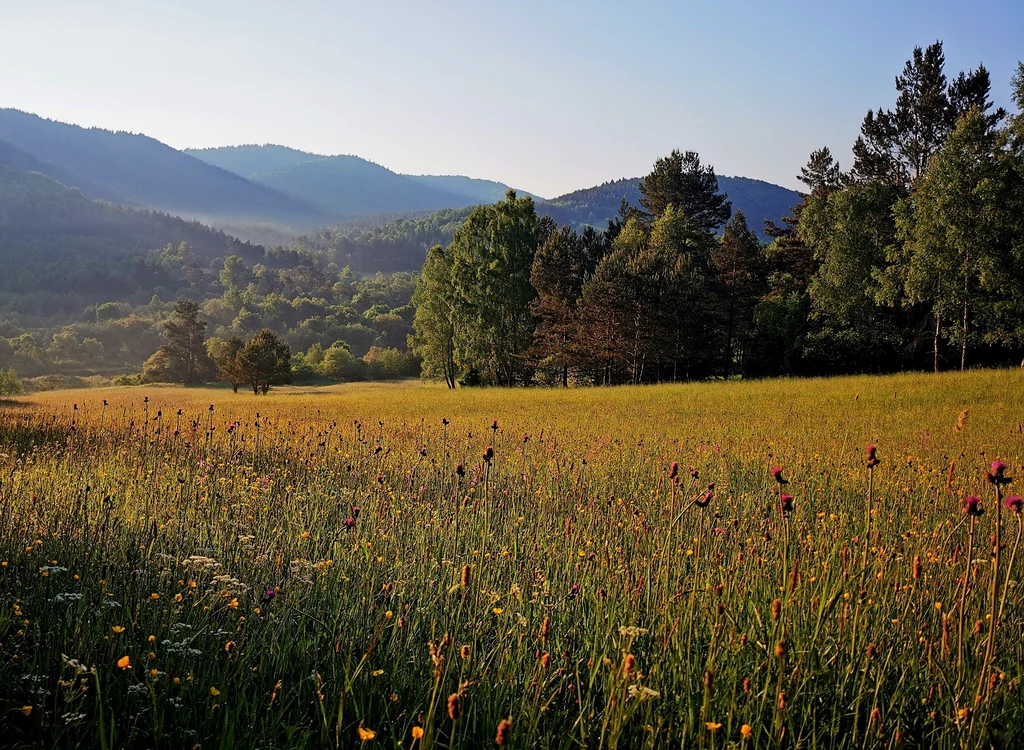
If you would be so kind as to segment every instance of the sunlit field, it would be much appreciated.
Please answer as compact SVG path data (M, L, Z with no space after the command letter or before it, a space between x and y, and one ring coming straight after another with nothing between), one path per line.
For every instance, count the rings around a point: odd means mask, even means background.
M496 747L1020 747L1024 740L1021 692L1024 622L1018 579L1022 515L1010 479L1022 472L1024 373L1004 372L569 390L458 390L415 384L273 390L269 396L162 387L58 392L0 402L0 744L19 747Z

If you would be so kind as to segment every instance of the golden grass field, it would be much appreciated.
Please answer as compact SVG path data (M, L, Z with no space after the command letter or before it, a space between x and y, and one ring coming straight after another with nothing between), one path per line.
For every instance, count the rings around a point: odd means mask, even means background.
M1024 741L1021 689L1024 626L1017 555L1022 526L1013 486L987 480L995 460L1014 478L1024 463L1024 372L981 371L972 373L560 390L456 390L414 383L278 389L260 397L223 390L152 387L54 392L0 401L0 744L16 747L541 747L545 748L662 747L1019 747ZM967 496L979 496L981 516L964 512ZM877 445L878 467L866 467L867 445Z

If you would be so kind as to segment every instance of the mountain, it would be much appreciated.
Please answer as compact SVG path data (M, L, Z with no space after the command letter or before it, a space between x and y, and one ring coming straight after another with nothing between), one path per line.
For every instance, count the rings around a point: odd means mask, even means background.
M299 227L310 227L330 221L321 210L183 153L147 136L64 124L12 109L0 109L0 139L7 147L7 163L40 172L81 190L88 196L128 206L164 211L209 222L221 221L275 223ZM25 164L25 156L35 161L30 165Z
M640 194L639 187L640 178L628 178L613 181L567 194L538 204L538 212L549 216L559 223L578 227L589 224L604 229L609 219L617 216L623 199L635 206L639 205ZM769 239L763 232L763 220L769 219L780 225L782 216L789 215L791 208L802 200L799 193L774 184L750 178L722 176L718 178L720 191L727 193L733 207L733 211L742 210L750 227L756 230L764 242Z
M450 193L458 194L472 201L474 205L502 201L510 187L500 182L462 176L438 175L407 175L410 179ZM543 200L538 196L526 191L516 189L518 196L529 195L536 200Z
M157 267L148 267L141 259L159 248L187 242L191 252L204 267L214 259L236 254L253 261L263 258L264 248L241 241L196 222L152 211L133 209L87 198L80 190L68 187L38 172L24 172L0 165L0 269L0 312L43 317L79 312L88 303L126 299L143 288L146 301L154 292L173 300L182 280Z
M187 154L318 207L323 211L347 217L377 214L396 214L458 208L501 200L510 187L500 182L459 176L435 175L401 175L371 161L349 155L324 156L273 144L185 150Z
M250 178L258 174L264 174L279 171L306 162L326 158L321 155L302 151L284 146L269 144L263 145L249 144L245 145L194 149L183 149L183 152L202 161L246 178Z

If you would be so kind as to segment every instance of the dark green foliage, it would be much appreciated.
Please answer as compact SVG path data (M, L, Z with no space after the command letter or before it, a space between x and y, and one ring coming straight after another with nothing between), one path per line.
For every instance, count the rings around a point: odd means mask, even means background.
M266 394L273 385L284 385L292 382L291 358L290 348L272 330L264 329L246 342L236 355L237 365L241 376L251 387L254 394Z

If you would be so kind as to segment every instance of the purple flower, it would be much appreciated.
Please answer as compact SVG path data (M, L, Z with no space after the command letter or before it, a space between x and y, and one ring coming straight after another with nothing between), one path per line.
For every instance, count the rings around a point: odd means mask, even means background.
M346 528L350 529L354 527L356 522L354 518L350 517L344 520L344 524Z
M773 467L770 472L771 475L779 485L784 485L789 482L782 476L784 470L780 467Z
M876 456L877 448L873 443L867 446L867 459L866 463L867 467L872 468L876 466L880 463Z
M976 496L968 496L963 501L963 510L964 514L976 517L980 516L984 513L981 503L981 499Z
M1019 496L1014 495L1006 498L1005 500L1005 504L1007 508L1016 512L1019 513L1024 509L1024 500Z
M670 466L670 473L669 478L673 479L677 478L678 474L679 466L677 461L673 461Z
M793 506L794 497L788 494L784 494L780 496L781 510L784 514L788 514L794 510L794 504Z
M353 506L352 509L352 515L353 519L358 518L359 515L362 509L358 506Z
M998 460L991 463L988 475L988 479L991 484L1002 485L1009 484L1012 480L1004 474L1007 468L1006 464Z

